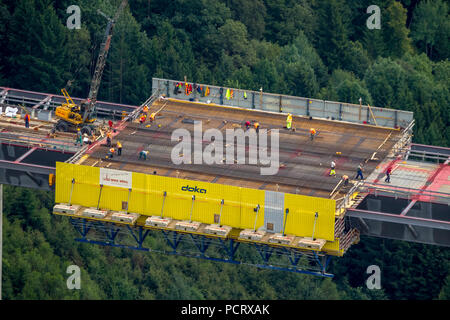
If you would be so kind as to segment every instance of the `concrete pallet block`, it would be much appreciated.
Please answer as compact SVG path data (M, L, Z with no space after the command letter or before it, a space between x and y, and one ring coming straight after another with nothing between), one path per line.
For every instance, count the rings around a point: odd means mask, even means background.
M87 208L83 211L82 215L86 217L96 218L103 219L105 218L108 212L107 210L98 210L94 208Z
M269 237L268 242L273 243L284 244L288 245L291 244L294 239L294 236L286 236L288 235L283 236L282 234L278 233Z
M304 248L312 249L321 250L324 245L325 245L326 241L327 240L322 239L318 239L314 240L310 238L301 238L298 243L298 246Z
M232 228L228 226L220 226L216 224L213 224L206 227L205 226L204 232L208 234L216 235L221 236L225 236L230 232Z
M145 225L156 227L167 227L172 220L173 219L167 218L162 218L158 216L153 216L146 219Z
M71 214L72 215L76 213L80 208L80 206L78 205L70 205L70 206L67 204L58 204L54 206L53 211L55 213Z
M111 216L111 220L114 221L129 223L133 223L138 219L139 215L140 214L134 213L118 212L114 212Z
M256 241L260 241L263 237L265 234L265 232L263 231L256 231L256 232L252 229L246 229L242 231L241 231L238 238L243 239Z
M176 222L175 229L179 230L188 231L197 231L200 226L200 224L201 223L197 222L182 221L177 223Z

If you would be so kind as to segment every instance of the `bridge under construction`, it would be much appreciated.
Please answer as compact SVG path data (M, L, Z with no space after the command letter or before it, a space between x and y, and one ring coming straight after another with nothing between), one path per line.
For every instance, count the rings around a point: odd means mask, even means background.
M327 268L331 256L341 256L364 235L446 246L450 246L450 148L412 144L413 116L410 112L213 86L154 78L152 96L139 107L97 101L99 121L114 120L111 136L113 147L119 140L123 147L122 154L110 157L105 134L97 137L93 144L74 146L75 136L71 133L50 134L54 121L52 111L64 100L61 96L0 87L0 102L3 108L24 105L32 114L30 128L24 128L20 115L12 118L3 116L0 120L0 183L55 191L54 214L68 217L80 236L76 240L81 242L169 254L174 254L232 263L332 277ZM186 163L176 165L171 159L173 148L180 142L171 136L176 129L185 129L194 137L195 126L201 124L201 130L218 129L224 136L227 129L246 129L246 121L259 122L261 130L267 129L269 138L277 129L279 134L279 163L275 175L260 175L260 165L231 162L207 164ZM145 105L156 115L155 120L138 121ZM250 149L269 151L270 147L257 144L246 147L246 156L251 157ZM293 115L293 130L285 129L287 112ZM359 165L363 167L364 179L354 179ZM392 168L391 182L385 182L386 168ZM330 161L336 163L336 176L330 175ZM203 150L212 142L202 140L200 146L191 146ZM258 251L257 257L250 255L240 247ZM318 131L314 139L310 138L310 127ZM142 151L149 151L146 159L140 157ZM228 147L237 148L237 142L233 141ZM343 176L349 176L349 183L344 182Z

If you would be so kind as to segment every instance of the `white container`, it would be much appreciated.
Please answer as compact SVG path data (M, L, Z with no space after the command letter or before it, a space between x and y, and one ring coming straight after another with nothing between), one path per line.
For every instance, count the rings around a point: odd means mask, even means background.
M111 220L119 222L130 223L134 223L137 219L139 216L139 214L134 213L118 212L114 212L111 216Z
M256 231L256 232L252 229L246 229L242 231L241 231L239 235L239 238L242 239L256 241L260 241L266 233L267 232L261 231Z
M188 231L197 231L200 226L200 223L198 222L180 221L175 225L175 229L179 230Z
M172 220L173 219L166 218L162 218L158 216L153 216L146 219L146 225L156 227L167 227Z
M269 237L268 241L271 243L283 244L287 245L291 244L294 239L294 237L292 236L286 236L288 235L283 236L282 234L278 233Z
M228 234L232 229L231 227L227 226L220 226L216 224L213 224L206 227L205 226L204 232L208 234L216 235L221 236L227 236Z
M54 213L58 213L74 215L80 208L80 206L78 205L70 205L70 206L67 204L56 204L53 209L53 210Z
M82 215L88 217L94 218L103 219L105 218L108 212L107 210L98 210L94 208L87 208L83 211Z

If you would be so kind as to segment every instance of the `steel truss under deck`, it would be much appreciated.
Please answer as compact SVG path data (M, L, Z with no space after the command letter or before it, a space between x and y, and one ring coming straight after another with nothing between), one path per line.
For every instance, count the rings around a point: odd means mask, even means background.
M151 230L141 226L119 225L107 222L70 217L70 221L81 237L74 239L79 242L121 248L196 258L219 262L251 266L263 269L292 272L331 278L335 275L326 272L330 262L331 256L313 251L303 251L286 247L278 247L255 243L244 243L231 239L216 238L195 234L164 230ZM238 248L245 250L246 260L242 259ZM145 241L151 236L155 241ZM157 241L158 237L162 241Z

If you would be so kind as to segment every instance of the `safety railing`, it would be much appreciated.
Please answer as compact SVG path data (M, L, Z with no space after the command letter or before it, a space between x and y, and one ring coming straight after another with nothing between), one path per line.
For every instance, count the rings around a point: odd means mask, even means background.
M345 195L345 196L337 201L336 212L340 215L346 207L347 208L350 204L350 202L354 194L361 191L361 187L364 183L360 181L357 181L351 188Z
M10 133L0 133L0 143L5 144L11 144L22 145L26 147L35 147L46 150L55 150L63 152L73 153L78 151L79 147L74 146L72 142L66 141L64 140L52 139L49 142L46 138L21 135Z
M153 91L159 90L167 97L184 100L193 101L238 107L243 108L277 112L290 113L294 115L344 121L363 124L375 124L379 126L393 128L407 128L413 120L413 112L384 108L372 107L348 103L329 101L316 99L268 93L262 91L256 91L231 88L158 78L153 78L152 87ZM182 87L175 87L178 83ZM189 86L186 90L186 84Z
M409 200L415 199L421 201L434 202L446 204L450 205L450 194L442 192L423 189L410 188L406 187L394 186L389 186L379 185L375 183L366 182L363 186L359 187L361 192L366 192L370 194L374 194L376 196L381 195L385 195L392 196L396 198L405 198Z

